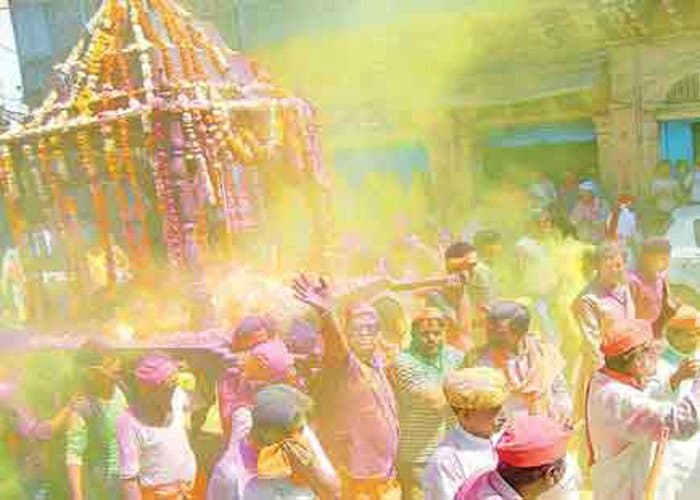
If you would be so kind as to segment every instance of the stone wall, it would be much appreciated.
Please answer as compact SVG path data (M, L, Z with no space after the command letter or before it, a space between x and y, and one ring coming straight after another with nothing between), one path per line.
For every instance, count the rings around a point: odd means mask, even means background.
M700 117L699 103L670 104L667 100L668 91L673 84L686 76L700 72L700 38L688 36L679 36L672 38L632 43L608 47L609 99L604 110L594 117L599 139L599 161L603 182L608 190L614 193L620 190L630 190L639 195L644 195L647 191L659 158L659 121L664 119Z

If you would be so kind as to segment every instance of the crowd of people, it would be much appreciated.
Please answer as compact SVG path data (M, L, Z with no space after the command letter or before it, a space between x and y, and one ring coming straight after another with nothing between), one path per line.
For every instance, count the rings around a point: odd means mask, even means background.
M595 498L690 499L700 481L700 362L696 361L700 315L691 305L677 302L666 279L672 246L663 236L643 236L627 194L611 212L593 181L574 182L575 196L544 181L533 189L532 225L524 234L510 242L494 228L481 228L467 241L440 240L443 272L433 277L401 279L383 271L370 283L342 293L331 277L298 275L290 289L306 312L283 326L273 311L239 318L231 331L229 344L199 352L153 350L135 356L93 341L79 348L73 357L75 386L50 415L43 414L24 396L20 357L5 350L0 369L0 494L1 498L167 500L202 499L493 499L576 498L589 489ZM567 224L575 237L563 237L562 226Z

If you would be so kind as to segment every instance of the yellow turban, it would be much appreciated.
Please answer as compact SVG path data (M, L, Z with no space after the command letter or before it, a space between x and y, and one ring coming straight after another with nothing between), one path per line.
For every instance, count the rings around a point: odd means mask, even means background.
M486 367L476 367L456 370L448 374L443 384L443 391L448 402L452 407L472 411L494 408L503 405L508 393L505 377L500 371Z

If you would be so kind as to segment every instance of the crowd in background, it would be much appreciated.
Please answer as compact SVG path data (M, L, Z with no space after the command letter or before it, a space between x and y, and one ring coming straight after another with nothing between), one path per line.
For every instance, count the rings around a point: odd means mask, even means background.
M459 239L443 231L434 243L406 236L410 252L387 254L373 269L373 275L344 290L329 277L298 275L290 289L306 312L283 325L275 311L238 318L227 344L215 348L125 353L93 341L68 354L72 370L66 377L49 374L43 385L55 388L53 398L33 394L25 381L35 375L19 354L5 348L0 366L0 498L61 499L384 499L577 498L581 491L592 490L595 498L692 498L699 476L700 379L695 355L700 324L696 309L675 299L666 278L672 245L655 230L677 205L693 199L694 185L681 176L677 181L660 171L652 187L656 211L651 224L638 215L632 195L621 193L614 204L608 203L595 181L568 176L560 187L543 177L530 186L530 222L520 235L505 235L496 227L478 227ZM414 272L417 258L439 263L442 271L430 277Z

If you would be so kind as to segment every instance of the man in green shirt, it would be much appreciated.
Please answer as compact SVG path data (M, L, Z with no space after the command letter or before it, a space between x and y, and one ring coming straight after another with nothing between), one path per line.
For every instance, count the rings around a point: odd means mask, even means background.
M120 489L116 427L117 419L127 407L127 400L118 385L120 370L120 363L118 358L98 348L88 347L79 356L78 364L84 379L85 402L71 414L66 434L66 463L68 470L71 500L111 500L120 498Z

